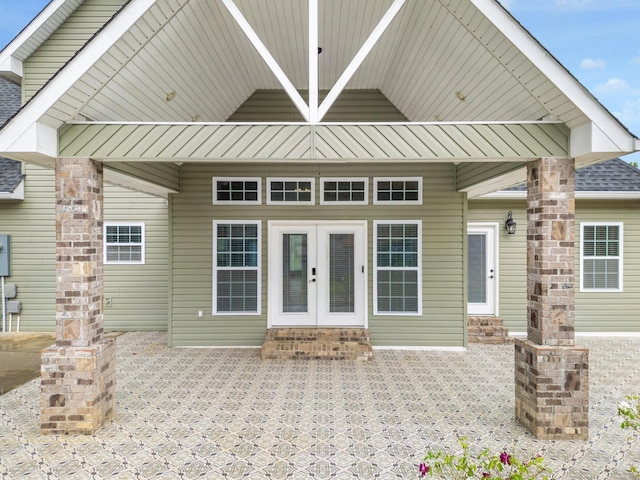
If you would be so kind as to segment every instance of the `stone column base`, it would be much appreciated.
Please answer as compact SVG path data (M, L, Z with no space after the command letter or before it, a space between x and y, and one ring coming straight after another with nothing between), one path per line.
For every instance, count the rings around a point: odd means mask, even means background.
M114 339L106 339L86 347L70 347L52 346L42 351L41 378L41 433L46 434L93 434L106 422L115 417L115 357L116 351Z
M588 348L572 346L542 346L527 340L515 339L515 387L516 419L538 439L545 440L588 439L588 397L589 393L588 362Z

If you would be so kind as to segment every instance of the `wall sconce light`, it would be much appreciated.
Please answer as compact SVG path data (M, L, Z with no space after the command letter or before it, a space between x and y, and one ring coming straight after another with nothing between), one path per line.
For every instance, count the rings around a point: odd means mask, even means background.
M174 91L172 91L168 93L167 92L166 99L167 102L171 101L175 98L176 94L176 92Z
M513 220L512 215L512 211L508 211L507 218L505 222L505 228L508 234L510 235L515 234L516 230L516 222Z

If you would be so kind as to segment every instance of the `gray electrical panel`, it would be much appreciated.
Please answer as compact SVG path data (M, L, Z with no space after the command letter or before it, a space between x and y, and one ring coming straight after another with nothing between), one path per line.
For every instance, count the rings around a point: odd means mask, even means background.
M10 235L4 235L0 234L0 277L10 276Z

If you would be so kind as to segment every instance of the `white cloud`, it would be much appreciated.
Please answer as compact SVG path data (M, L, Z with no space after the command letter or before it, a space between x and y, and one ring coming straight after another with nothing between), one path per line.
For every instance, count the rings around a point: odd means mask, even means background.
M619 111L615 111L613 112L616 117L635 134L640 133L640 96L634 100L629 100L623 103Z
M606 83L597 85L593 90L597 93L609 94L630 92L631 88L628 83L624 80L619 78L610 78Z
M580 66L581 68L586 69L594 69L603 68L606 66L606 62L604 60L600 59L585 58L581 61Z

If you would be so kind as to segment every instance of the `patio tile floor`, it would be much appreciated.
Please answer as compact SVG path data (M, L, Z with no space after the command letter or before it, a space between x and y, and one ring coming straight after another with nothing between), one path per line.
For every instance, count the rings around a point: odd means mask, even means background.
M117 338L117 418L92 436L42 436L39 431L39 384L37 379L0 397L0 478L58 479L217 478L325 479L418 478L417 467L429 447L455 448L457 436L468 436L471 445L544 456L554 479L626 479L630 465L640 465L640 437L620 428L615 406L626 394L637 393L640 386L640 337L578 337L578 344L590 347L590 440L538 442L514 421L513 345L472 345L464 352L376 350L372 362L260 360L259 349L168 349L164 333L128 333Z

